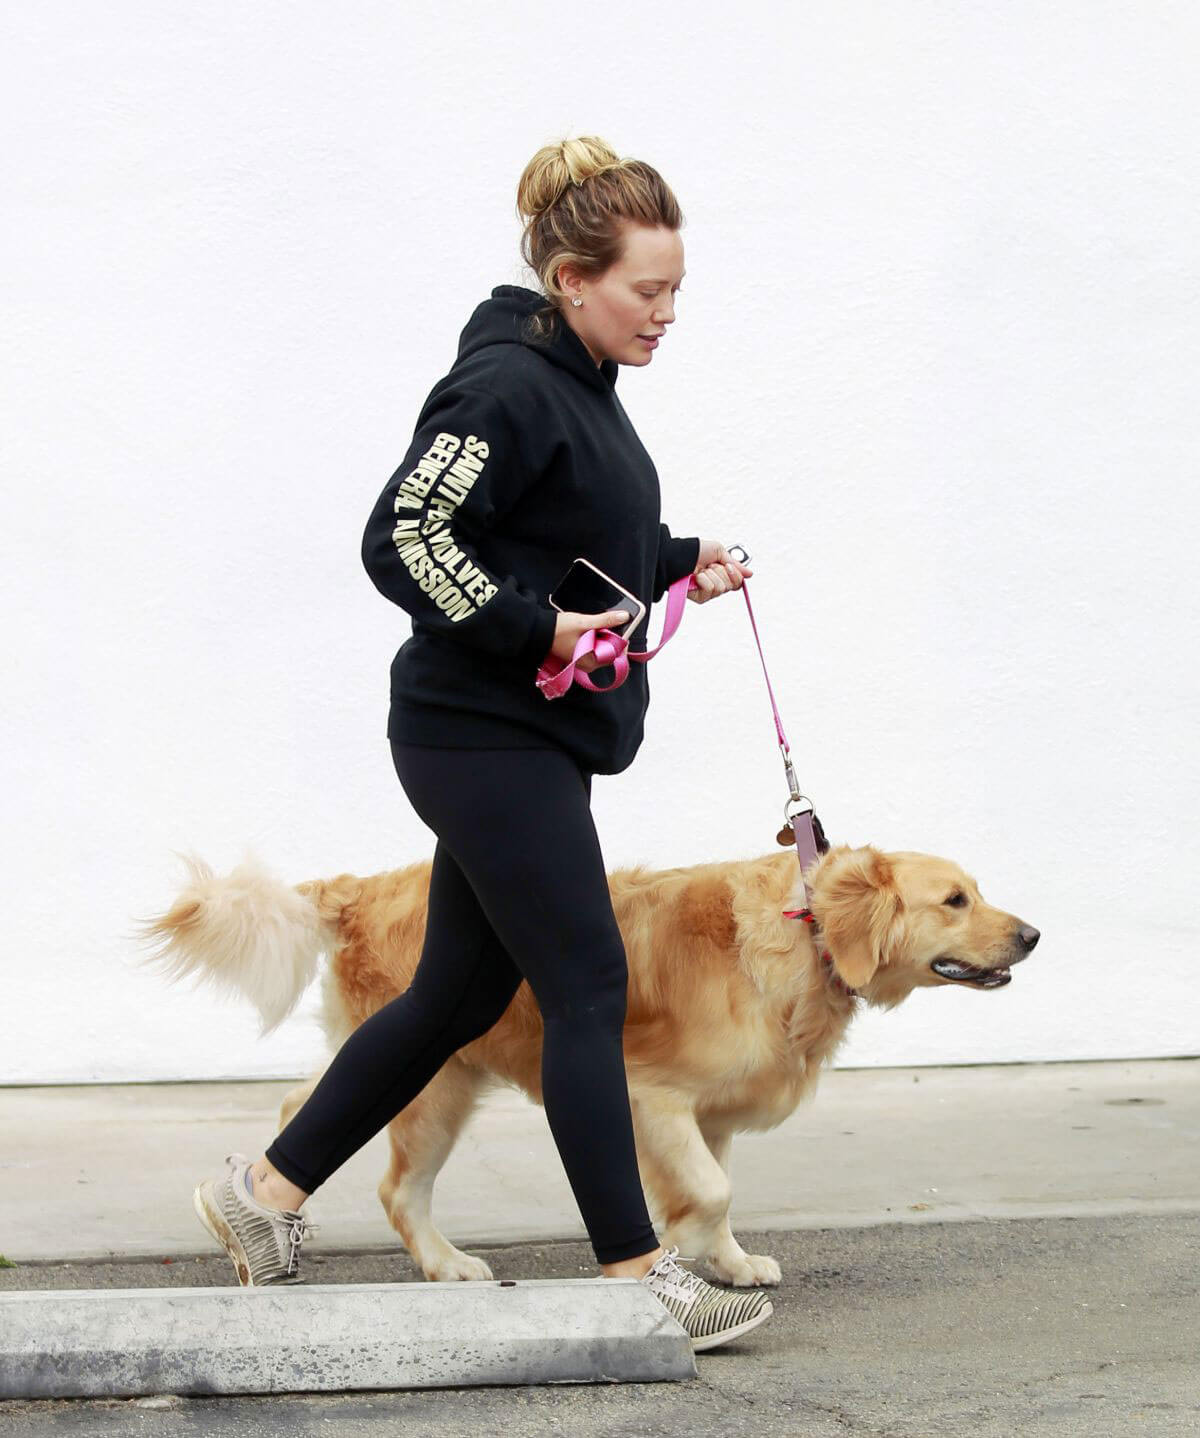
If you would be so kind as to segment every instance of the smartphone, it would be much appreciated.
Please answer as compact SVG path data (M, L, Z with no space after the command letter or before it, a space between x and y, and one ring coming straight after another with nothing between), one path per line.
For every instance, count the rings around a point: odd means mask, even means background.
M559 611L594 614L616 609L625 609L630 615L629 621L618 627L614 626L612 631L628 638L645 614L645 606L638 598L585 558L577 556L569 569L548 596L550 604Z

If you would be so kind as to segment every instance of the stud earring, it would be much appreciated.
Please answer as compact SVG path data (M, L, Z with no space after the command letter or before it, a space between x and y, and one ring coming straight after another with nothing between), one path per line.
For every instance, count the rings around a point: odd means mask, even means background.
M572 305L577 307L582 305L582 299L578 297L574 297L572 300Z

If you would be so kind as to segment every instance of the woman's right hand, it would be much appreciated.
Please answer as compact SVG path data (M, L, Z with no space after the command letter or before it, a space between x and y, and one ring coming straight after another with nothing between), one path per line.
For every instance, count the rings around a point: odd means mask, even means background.
M609 628L615 629L629 621L628 611L618 610L589 615L565 611L558 613L554 640L549 652L564 664L570 663L580 636L589 629ZM599 666L593 652L581 657L576 668L583 672L590 672Z

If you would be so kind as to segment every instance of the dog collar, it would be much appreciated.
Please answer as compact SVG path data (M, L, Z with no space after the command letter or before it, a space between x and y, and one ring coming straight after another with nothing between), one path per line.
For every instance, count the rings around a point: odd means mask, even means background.
M825 966L828 977L833 983L835 987L841 988L844 992L853 997L860 997L858 991L848 986L837 972L834 966L830 953L823 949L820 955L821 960ZM811 910L806 907L801 909L781 911L785 918L799 918L813 927L816 923L816 919Z

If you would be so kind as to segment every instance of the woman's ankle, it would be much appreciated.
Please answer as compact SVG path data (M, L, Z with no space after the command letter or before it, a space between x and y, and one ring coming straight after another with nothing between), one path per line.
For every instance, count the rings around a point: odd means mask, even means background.
M280 1210L297 1211L309 1195L277 1172L265 1157L250 1165L254 1199L262 1205Z
M660 1246L644 1254L610 1264L601 1264L602 1276L611 1278L622 1277L630 1277L641 1278L646 1274L665 1250Z

